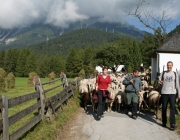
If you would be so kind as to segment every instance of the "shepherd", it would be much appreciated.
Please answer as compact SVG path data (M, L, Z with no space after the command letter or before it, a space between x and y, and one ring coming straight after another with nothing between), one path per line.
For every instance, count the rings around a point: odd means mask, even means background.
M137 114L138 100L139 99L138 94L142 89L142 83L139 77L139 71L138 69L134 69L133 72L133 74L132 75L128 75L123 81L123 83L126 87L126 90L125 88L127 102L125 103L127 103L126 106L126 113L127 115L130 110L130 106L132 101L132 118L135 119L137 118Z
M61 72L60 74L60 78L62 82L63 86L63 88L68 87L68 83L66 75L64 72Z

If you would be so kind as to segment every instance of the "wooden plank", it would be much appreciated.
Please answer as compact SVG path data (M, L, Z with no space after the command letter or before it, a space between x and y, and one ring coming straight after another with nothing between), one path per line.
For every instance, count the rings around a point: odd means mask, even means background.
M55 86L55 87L44 90L44 93L46 93L59 87L63 85L64 84L59 84L61 85Z
M7 96L3 96L3 108L4 106L3 110L4 114L3 112L3 139L5 140L9 140L9 126L8 111L8 97Z
M59 107L61 106L61 101L59 101L54 104L53 105L53 109L55 110Z
M32 112L37 109L41 106L41 102L39 100L38 102L33 105L32 105L29 107L17 113L16 114L9 117L9 126L13 125L15 123L24 117L28 115Z
M10 135L10 140L15 140L19 138L34 126L39 122L41 121L41 115L39 115L37 116L30 121L22 127Z
M34 92L32 93L31 93L24 95L13 98L8 100L8 107L10 108L23 103L31 100L36 98L40 98L40 96L38 92Z
M4 130L3 129L3 119L1 117L0 122L0 131Z
M58 79L46 82L42 83L42 85L44 85L52 83L57 81L61 79L59 77Z

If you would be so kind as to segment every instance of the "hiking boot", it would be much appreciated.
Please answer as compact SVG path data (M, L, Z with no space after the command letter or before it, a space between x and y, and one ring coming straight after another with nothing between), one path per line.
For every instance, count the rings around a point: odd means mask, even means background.
M163 122L162 127L166 127L166 123L165 125Z
M127 116L129 111L127 109L126 111L125 109L125 113Z
M137 118L137 116L133 115L132 118L136 120Z
M174 131L176 128L175 124L170 124L170 129Z
M97 121L100 121L101 117L99 116L97 116Z

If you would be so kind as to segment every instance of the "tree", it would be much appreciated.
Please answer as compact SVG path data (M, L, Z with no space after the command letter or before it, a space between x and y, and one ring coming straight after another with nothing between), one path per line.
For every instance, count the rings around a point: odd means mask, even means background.
M4 59L5 51L3 50L1 51L0 52L0 67L3 68L4 66Z
M125 56L124 58L124 51L122 47L121 46L117 46L113 44L109 44L105 45L106 46L100 48L97 52L95 56L95 60L94 60L96 64L96 65L101 66L101 67L106 66L114 72L116 72L117 69L119 65L123 64Z
M131 7L127 7L126 12L129 16L132 16L136 18L146 27L152 30L157 33L160 41L162 43L164 42L167 36L167 28L172 22L172 13L170 16L168 13L168 8L171 8L169 7L165 8L167 9L162 9L160 13L158 14L154 12L157 11L151 8L154 6L152 6L144 0L138 0L136 4ZM135 6L134 10L133 11L133 7Z
M67 74L69 77L73 77L78 76L79 71L83 68L83 55L81 54L84 54L83 50L78 50L74 48L71 48L68 53L66 60L66 70Z
M50 60L48 56L46 55L42 55L38 58L37 67L38 75L41 77L47 77L50 71L51 72L50 70L49 63Z
M26 70L25 66L27 62L26 63L28 55L30 54L30 50L27 48L25 48L21 50L17 60L16 72L16 76L21 77L23 77L27 76Z
M34 52L32 51L30 51L26 59L25 67L25 71L24 76L29 76L27 75L31 72L36 72L37 70L37 62L36 61L37 59Z
M19 51L15 49L9 49L9 50L5 52L4 59L4 67L3 67L7 73L13 72L14 74L16 70L16 65L19 53Z

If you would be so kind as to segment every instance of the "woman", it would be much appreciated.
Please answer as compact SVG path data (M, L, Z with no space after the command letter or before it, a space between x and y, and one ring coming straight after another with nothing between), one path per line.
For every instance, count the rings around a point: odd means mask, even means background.
M111 80L109 75L108 74L108 69L105 65L102 70L103 70L103 74L102 75L98 75L96 82L96 85L98 89L97 95L98 97L98 107L97 116L97 120L100 120L102 115L103 115L103 112L105 107L106 95L110 100L108 89L110 88Z

